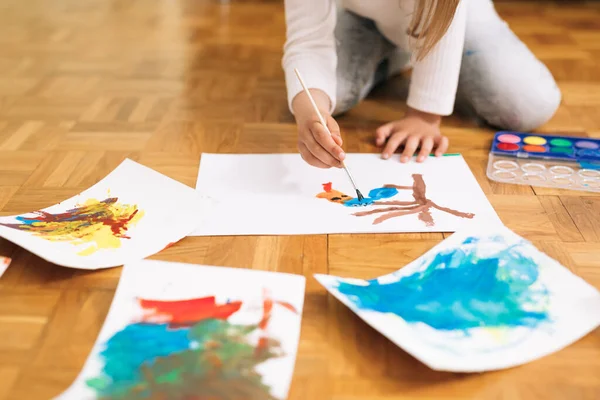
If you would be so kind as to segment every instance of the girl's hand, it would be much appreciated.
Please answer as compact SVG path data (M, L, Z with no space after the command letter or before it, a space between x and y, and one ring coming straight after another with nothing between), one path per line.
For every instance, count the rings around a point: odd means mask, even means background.
M319 90L310 89L312 95L331 133L331 136L322 125L312 106L308 97L304 92L299 93L293 100L292 105L297 124L298 132L298 149L303 159L310 165L321 168L325 168L336 167L340 168L345 157L345 153L342 149L342 140L339 127L336 121L330 116L328 111L330 103L328 96L323 92Z
M377 146L381 147L385 144L382 154L383 159L388 159L404 143L404 148L401 158L401 162L406 163L415 153L418 147L421 147L417 157L417 162L423 162L431 152L435 149L435 156L442 156L448 147L448 138L441 134L440 130L441 116L427 113L408 108L410 109L403 118L397 121L391 122L380 127L376 131L376 142Z

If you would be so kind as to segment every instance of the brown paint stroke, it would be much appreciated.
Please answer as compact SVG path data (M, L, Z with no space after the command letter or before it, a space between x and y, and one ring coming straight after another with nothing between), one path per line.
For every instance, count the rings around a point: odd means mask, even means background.
M389 219L406 215L414 214L419 212L419 210L412 210L408 211L398 211L392 212L388 214L383 215L375 219L373 223L375 225L385 221Z
M434 223L433 217L428 209L424 210L418 215L419 220L420 220L426 224L426 226L432 226L436 225Z
M413 188L413 186L402 186L390 184L387 184L382 187L389 188L393 188L401 190L409 190Z
M417 205L419 204L415 201L384 201L377 201L373 202L373 205L385 205L404 206L408 206Z
M374 214L381 213L396 211L410 211L415 210L415 212L417 212L425 208L425 206L423 205L415 205L417 206L409 207L390 207L383 209L378 209L360 212L355 213L352 215L359 216L365 216Z
M412 176L414 181L413 186L413 196L415 199L415 201L421 204L426 204L430 201L426 197L426 185L423 179L422 175L413 174Z
M462 218L466 218L470 219L474 217L476 215L472 213L466 213L440 206L439 206L435 203L430 201L432 207L433 207L440 210L454 215Z
M395 201L374 202L373 205L388 205L396 207L391 207L355 213L354 216L365 216L382 213L387 213L380 216L373 221L374 226L392 218L419 213L418 219L426 224L426 226L434 226L435 222L431 213L431 207L461 218L473 218L476 214L463 212L438 205L426 197L426 184L421 174L412 174L413 186L401 186L388 184L383 187L394 188L401 190L408 190L412 189L412 195L415 200L411 202Z

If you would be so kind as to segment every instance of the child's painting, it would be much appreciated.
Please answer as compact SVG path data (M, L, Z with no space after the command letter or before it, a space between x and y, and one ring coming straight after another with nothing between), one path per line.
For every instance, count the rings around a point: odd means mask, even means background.
M126 234L129 229L137 224L144 214L136 204L120 204L116 197L99 200L91 198L62 213L55 214L44 211L34 211L32 217L22 216L15 216L16 223L1 223L2 226L11 228L25 232L30 232L35 236L49 241L64 242L70 242L76 245L79 244L90 243L76 254L81 255L90 255L102 249L117 248L121 246L121 239L131 239Z
M9 266L12 260L8 257L0 256L0 277L2 276Z
M279 400L286 399L292 377L299 338L305 283L305 277L296 275L144 260L125 266L113 303L98 339L80 375L73 384L59 399L109 399L113 400L206 399L217 400L244 399Z
M471 221L486 223L499 221L498 217L461 155L450 155L438 158L431 157L423 163L402 164L396 159L384 160L377 154L349 154L347 163L365 199L359 200L345 172L341 169L320 169L309 166L296 154L244 155L225 155L203 154L196 187L205 199L211 199L211 213L206 223L196 229L193 235L203 236L218 235L367 233L390 232L452 232Z
M17 216L0 217L0 236L53 263L69 267L91 269L116 266L149 256L160 251L170 243L178 241L194 230L200 221L202 209L198 206L199 198L195 190L130 160L126 160L101 181L91 188L72 198L45 209Z
M441 211L462 218L472 219L476 214L470 213L466 213L440 206L426 197L426 185L421 174L412 174L413 184L410 186L400 186L391 184L387 184L380 188L370 190L367 197L359 200L333 189L331 182L323 184L323 192L316 196L325 199L331 202L338 203L348 207L377 206L370 210L356 212L351 214L358 217L375 216L372 224L379 224L391 219L413 214L417 214L419 220L423 222L426 226L435 226L435 222L431 213L432 209ZM412 190L413 201L404 201L386 200L394 197L399 194L399 190Z
M459 231L420 258L397 272L371 280L352 279L321 275L315 276L326 289L370 325L396 344L433 369L460 372L474 372L506 368L523 364L557 351L582 337L600 325L600 292L505 227L500 226L486 230L469 230Z

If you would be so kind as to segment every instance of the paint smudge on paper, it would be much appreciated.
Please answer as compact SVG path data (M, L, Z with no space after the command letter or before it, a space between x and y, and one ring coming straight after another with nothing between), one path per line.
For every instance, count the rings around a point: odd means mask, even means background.
M33 212L36 216L31 218L20 216L16 218L19 222L14 224L0 224L7 227L30 233L49 241L57 241L70 242L75 245L91 244L76 254L84 256L90 255L101 249L112 249L121 247L121 239L129 239L126 231L143 217L144 212L138 209L137 205L121 204L115 196L101 201L90 199L63 213L54 214L43 211Z
M398 193L397 188L385 188L387 187L373 189L369 192L368 196L361 200L347 195L332 188L332 182L322 184L324 192L317 195L318 198L324 198L331 202L342 204L345 206L350 207L361 206L373 204L377 200L392 197Z
M342 204L352 199L351 197L336 190L332 189L332 182L322 184L324 192L317 195L317 198L322 198L326 199L331 202Z
M275 305L297 314L296 309L287 303L276 301L265 290L262 301L262 317L254 324L236 324L229 321L230 316L243 312L241 300L219 303L212 297L173 301L137 299L143 311L142 317L115 334L107 341L101 355L103 366L100 376L87 380L86 385L95 391L100 399L129 399L133 400L150 399L256 399L275 400L256 367L266 361L284 355L280 343L268 336L268 325Z
M401 186L389 184L385 185L381 188L377 188L370 191L368 196L363 202L351 197L333 189L331 183L323 184L324 191L316 196L319 198L324 198L329 201L349 206L361 206L368 205L379 206L379 208L372 210L359 212L352 214L360 217L378 214L383 214L373 220L374 225L379 224L389 219L414 214L418 214L418 219L426 224L426 226L434 226L435 222L431 212L432 208L462 218L472 219L476 214L459 211L441 206L426 197L426 184L421 174L412 174L413 182L412 186ZM383 199L388 199L398 194L400 190L412 190L413 201L379 201Z
M12 260L8 257L0 256L0 278L9 266Z
M184 327L189 327L193 325L198 321L206 319L218 319L225 320L240 309L242 305L242 301L235 301L217 306L215 297L206 297L205 298L177 301L160 301L139 299L139 304L146 311L140 321L150 323L167 323L171 328Z
M548 319L547 309L549 298L548 290L538 281L538 265L519 248L523 244L507 245L502 237L489 238L484 241L472 236L466 239L460 246L441 251L431 259L426 259L418 272L388 283L381 283L377 280L371 280L365 285L340 282L336 290L347 296L359 309L397 315L410 323L424 323L438 330L466 330L472 328L496 328L535 327Z

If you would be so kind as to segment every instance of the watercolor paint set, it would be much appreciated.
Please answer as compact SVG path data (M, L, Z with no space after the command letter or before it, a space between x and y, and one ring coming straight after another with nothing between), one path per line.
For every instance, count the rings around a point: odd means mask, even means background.
M600 192L600 140L590 138L532 134L526 133L501 131L496 133L489 156L487 175L489 179L499 182L564 189Z

